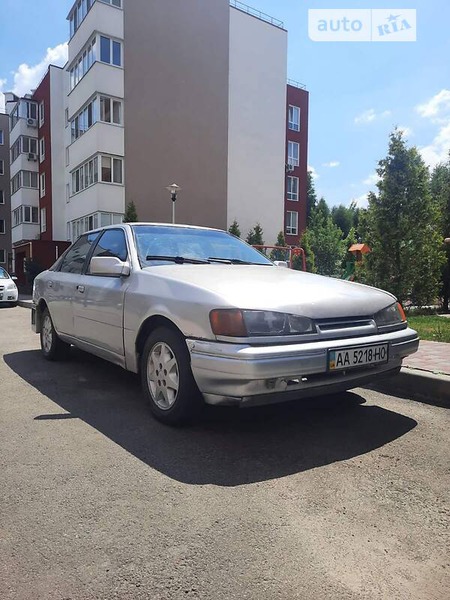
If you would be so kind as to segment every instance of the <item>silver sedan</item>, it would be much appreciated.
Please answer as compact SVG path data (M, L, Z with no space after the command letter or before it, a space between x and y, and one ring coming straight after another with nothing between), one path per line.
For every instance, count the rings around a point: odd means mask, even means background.
M303 398L346 390L399 371L403 358L418 350L418 334L408 327L402 307L392 295L380 290L354 283L291 270L277 266L244 242L221 230L189 226L141 223L112 226L84 234L64 253L51 269L40 274L34 282L32 321L34 330L40 334L42 352L48 360L66 358L71 344L141 375L144 392L154 416L165 423L178 424L193 418L204 403L249 406Z

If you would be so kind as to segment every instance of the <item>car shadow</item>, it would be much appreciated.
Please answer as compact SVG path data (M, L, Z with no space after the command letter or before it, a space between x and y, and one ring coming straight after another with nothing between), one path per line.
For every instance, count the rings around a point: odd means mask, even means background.
M138 377L91 355L73 349L69 362L47 363L37 349L4 355L4 361L13 371L64 410L62 414L36 415L37 422L78 418L96 429L149 466L178 481L196 485L210 484L222 486L234 486L273 479L352 458L380 447L404 435L417 425L415 420L377 406L364 406L364 399L354 393L345 393L332 397L247 409L207 407L203 416L194 426L176 429L167 427L154 420L143 400Z

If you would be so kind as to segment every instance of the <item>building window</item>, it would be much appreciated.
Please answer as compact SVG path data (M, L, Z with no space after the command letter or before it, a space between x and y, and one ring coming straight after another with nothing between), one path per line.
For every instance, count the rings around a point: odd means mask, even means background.
M295 166L299 166L299 143L290 141L288 143L288 164L289 164L295 167Z
M4 249L0 249L0 262L1 264L5 264L6 262L6 253Z
M38 173L29 171L19 171L11 180L11 195L18 191L21 187L26 188L38 189Z
M100 36L100 61L105 63L110 64L117 66L121 66L122 60L121 56L122 54L122 47L121 42L117 41L105 36Z
M96 38L94 37L86 47L82 53L78 56L70 70L70 89L72 90L84 76L94 63L96 60Z
M37 207L25 206L20 206L13 211L12 215L13 227L17 226L24 223L31 224L39 224L39 210Z
M5 203L5 199L4 190L0 190L0 205L4 205Z
M100 96L100 120L107 123L112 123L120 125L122 122L122 102L105 96Z
M5 221L4 219L0 219L0 234L5 234Z
M296 131L300 131L300 108L292 105L289 105L289 109L288 126L290 130Z
M107 156L101 156L101 182L111 183L122 184L123 177L122 176L122 159L114 158Z
M121 0L99 0L103 3L108 4L114 6L118 8L121 8L121 4L122 4Z
M20 136L11 148L11 164L18 158L21 153L25 153L33 156L29 156L29 160L36 160L37 155L37 151L38 139L25 136Z
M41 233L45 233L47 229L46 222L46 208L41 208L40 213L40 229Z
M40 128L44 123L45 113L44 101L41 101L39 104L39 124Z
M39 152L40 162L43 162L45 158L45 138L41 138L39 141Z
M4 160L0 160L0 175L4 175Z
M4 145L4 133L2 129L0 129L0 145Z
M123 221L123 215L114 213L94 213L68 223L68 239L75 240L84 233L100 227L105 227L105 226L121 224Z
M40 196L41 198L45 196L46 190L46 185L45 172L40 174Z
M298 233L298 212L292 211L287 211L286 222L286 234L289 235L297 235Z
M298 201L299 199L299 178L297 177L288 176L287 181L287 199L293 201Z
M74 8L72 13L70 17L70 37L72 37L78 29L81 24L94 3L96 0L80 0Z
M98 182L98 157L95 157L81 166L72 173L72 195L77 193Z

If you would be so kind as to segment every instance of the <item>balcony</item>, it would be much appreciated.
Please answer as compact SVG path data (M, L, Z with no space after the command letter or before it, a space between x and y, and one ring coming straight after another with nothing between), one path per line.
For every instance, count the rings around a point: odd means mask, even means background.
M284 25L283 21L277 19L269 15L247 5L243 3L238 0L230 0L230 6L247 14L265 22L280 29L284 29Z

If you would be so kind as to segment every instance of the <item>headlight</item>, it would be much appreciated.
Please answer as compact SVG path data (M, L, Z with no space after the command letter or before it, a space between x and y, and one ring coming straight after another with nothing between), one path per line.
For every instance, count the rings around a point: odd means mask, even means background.
M16 285L13 281L12 283L8 284L7 289L8 290L14 290L16 289Z
M210 320L212 329L215 335L230 337L246 337L269 336L296 335L311 333L315 333L316 327L311 319L304 317L290 314L267 311L250 310L228 309L217 309L210 312Z
M407 321L404 311L400 303L396 303L384 309L375 315L375 320L378 327L382 327L394 325L404 323Z

